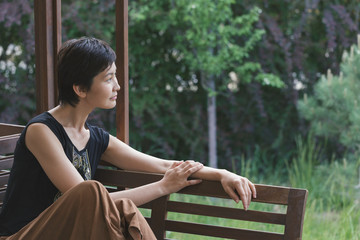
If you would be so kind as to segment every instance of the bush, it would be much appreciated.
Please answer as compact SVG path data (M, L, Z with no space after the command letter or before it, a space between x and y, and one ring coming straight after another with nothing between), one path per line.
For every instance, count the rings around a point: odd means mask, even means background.
M360 67L360 35L359 37L359 46L352 46L350 52L344 52L341 65L341 73L337 76L333 76L330 70L328 70L327 76L322 76L321 80L314 86L314 91L313 95L309 97L305 94L303 99L298 102L299 113L307 120L309 120L311 128L315 135L325 137L330 140L337 141L349 150L360 150Z

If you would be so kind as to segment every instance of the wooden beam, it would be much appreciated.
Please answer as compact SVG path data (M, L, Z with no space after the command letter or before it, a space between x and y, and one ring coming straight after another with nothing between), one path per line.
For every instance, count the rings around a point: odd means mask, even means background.
M125 143L129 144L129 107L128 84L129 77L128 70L128 0L116 0L116 51L117 57L116 61L117 71L116 76L119 82L121 88L118 94L116 110L116 124L117 132L116 136Z
M37 112L38 114L53 108L57 103L57 77L56 73L57 53L61 44L61 0L35 0L34 3L35 29L35 44L36 66L36 96Z
M61 45L61 0L34 0L35 24L35 40L36 62L36 81L37 93L36 97L37 107L37 113L39 114L52 108L57 105L57 77L56 73L57 61L57 53ZM121 89L118 94L116 113L116 119L117 137L128 144L129 142L129 117L128 72L128 0L116 0L116 50L117 58L116 62L117 68L117 76Z

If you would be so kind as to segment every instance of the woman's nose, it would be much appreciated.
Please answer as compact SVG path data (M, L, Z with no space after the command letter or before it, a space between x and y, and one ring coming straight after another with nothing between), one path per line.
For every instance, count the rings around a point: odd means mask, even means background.
M115 91L119 91L121 88L119 84L118 85L118 81L116 77L113 79L115 80L115 84L114 89Z

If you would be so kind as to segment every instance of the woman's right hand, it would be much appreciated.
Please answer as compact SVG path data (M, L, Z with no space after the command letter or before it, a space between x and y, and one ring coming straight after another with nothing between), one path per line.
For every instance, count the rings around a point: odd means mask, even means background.
M168 170L166 171L164 176L160 183L165 194L165 195L173 193L178 191L185 187L197 184L201 182L201 179L196 179L188 180L188 176L189 177L194 173L198 171L202 168L203 168L203 164L189 160L184 162L185 161L174 162Z

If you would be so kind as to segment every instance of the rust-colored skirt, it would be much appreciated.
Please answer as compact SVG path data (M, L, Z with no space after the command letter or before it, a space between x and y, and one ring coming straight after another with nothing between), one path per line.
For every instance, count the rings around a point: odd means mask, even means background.
M113 201L105 188L101 183L92 180L81 183L68 191L36 218L16 233L7 237L0 237L0 240L16 240L20 239L27 240L45 240L49 239L56 240L79 240L136 239L156 239L151 229L142 215L132 201L128 199L121 199Z

